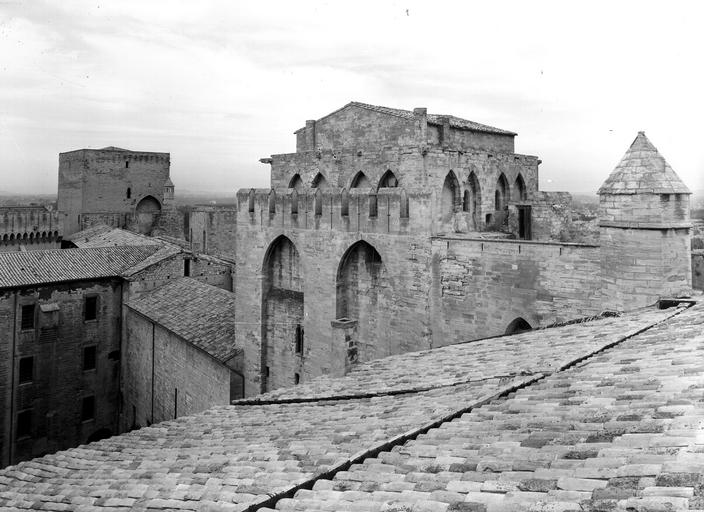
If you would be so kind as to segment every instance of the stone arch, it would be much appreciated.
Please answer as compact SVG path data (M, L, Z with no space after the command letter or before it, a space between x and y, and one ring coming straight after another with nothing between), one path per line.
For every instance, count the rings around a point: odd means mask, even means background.
M399 186L399 182L395 174L389 169L382 175L382 176L377 187L377 190L381 188L395 188Z
M28 238L28 233L25 232L22 236L22 240L27 240Z
M508 335L515 334L526 331L532 330L532 326L522 317L518 317L512 321L507 327L505 334Z
M161 205L159 201L151 195L147 195L139 201L136 207L136 213L137 229L139 233L146 234L151 234L152 229L161 211Z
M327 184L327 180L325 177L322 173L318 172L312 182L312 188L320 189L325 188L327 187L328 183Z
M303 275L300 255L294 243L283 234L272 241L265 254L262 267L262 330L261 353L261 388L262 392L284 386L292 385L296 366L295 342L296 343L296 327L304 324L304 304Z
M524 179L519 172L514 184L514 194L515 200L520 201L525 201L527 198L527 191Z
M508 182L504 173L501 173L497 181L495 192L495 198L494 207L495 211L501 211L506 209L509 199L510 199Z
M460 194L460 186L454 171L450 170L446 176L443 185L440 202L441 222L448 222L452 220L453 214L457 211L461 201Z
M9 239L11 241L15 240L15 234L13 233L11 233Z
M54 231L54 237L58 238L59 234L59 232L58 231Z
M383 268L382 258L375 247L363 240L359 240L350 246L345 252L340 261L337 272L336 289L336 318L359 319L365 307L361 302L366 299L375 305L376 301L373 295L374 289L379 283Z
M4 234L2 240L3 238L3 242L7 242L9 238L7 234Z
M298 190L302 189L304 185L302 180L299 174L297 172L291 179L289 182L288 187L289 189L293 189Z
M358 171L352 179L350 186L350 188L371 188L371 183L363 171Z

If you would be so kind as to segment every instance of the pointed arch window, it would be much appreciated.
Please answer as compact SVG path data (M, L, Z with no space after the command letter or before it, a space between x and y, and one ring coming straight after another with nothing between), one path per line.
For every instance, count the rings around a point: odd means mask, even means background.
M382 176L379 182L378 188L394 188L398 187L398 180L395 175L391 170L387 170Z

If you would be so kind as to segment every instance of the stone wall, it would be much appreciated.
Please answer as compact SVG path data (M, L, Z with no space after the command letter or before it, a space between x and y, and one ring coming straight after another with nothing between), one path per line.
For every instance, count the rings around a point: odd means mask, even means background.
M125 322L126 326L125 353L123 364L122 386L124 397L124 407L120 423L121 432L186 415L194 414L216 405L227 405L230 400L230 370L211 356L144 316L126 307Z
M40 288L8 289L0 291L0 399L4 412L0 426L0 466L86 443L91 435L102 433L116 434L119 393L118 383L120 352L120 310L121 284L116 281L77 282L57 285L45 285ZM31 435L12 442L17 426L17 414L23 411L31 411ZM21 358L33 356L33 376L31 382L19 384L19 370ZM34 328L23 330L21 326L22 305L35 304ZM82 401L85 396L95 396L95 417L86 421L81 420ZM84 347L96 346L96 369L83 371ZM84 320L85 298L89 296L97 298L97 320Z
M170 158L168 153L139 152L103 149L105 150L79 150L59 154L58 210L63 214L64 235L68 236L81 229L79 215L105 213L132 214L141 200L149 196L153 197L162 205L164 198L164 185L169 176Z
M50 210L42 206L31 207L0 207L0 251L18 251L22 246L27 250L34 250L59 249L63 232L60 222L58 212Z
M193 251L216 255L234 261L236 249L236 222L237 212L236 205L224 205L220 206L204 205L199 205L190 213L189 228L189 239Z

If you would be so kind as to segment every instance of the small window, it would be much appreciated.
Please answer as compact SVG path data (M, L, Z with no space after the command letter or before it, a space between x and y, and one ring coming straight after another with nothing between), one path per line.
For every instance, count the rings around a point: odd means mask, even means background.
M83 371L94 370L96 367L96 346L88 346L83 348Z
M265 366L265 376L267 379L270 375L270 371L269 366Z
M87 396L82 399L81 421L89 421L94 419L95 415L95 396Z
M97 320L97 296L90 296L85 298L85 321L93 320Z
M33 357L21 357L19 364L19 384L29 383L33 381Z
M189 275L190 277L190 270L191 272L190 265L191 261L187 258L188 259L184 259L184 276L188 277Z
M125 168L129 168L129 161L126 161L125 164Z
M377 217L378 213L377 204L377 195L373 194L369 194L369 218L373 218Z
M126 192L126 196L128 199L131 198L131 187L128 187Z
M31 304L27 305L23 305L21 311L21 329L26 330L33 329L35 324L35 304Z
M296 328L295 337L295 350L296 354L302 354L303 350L304 342L304 330L301 324L297 324Z
M32 415L33 411L31 409L29 410L22 411L17 414L17 424L16 437L17 439L31 437L32 431Z
M294 376L294 381L297 386L300 382L300 375L297 373L295 373Z

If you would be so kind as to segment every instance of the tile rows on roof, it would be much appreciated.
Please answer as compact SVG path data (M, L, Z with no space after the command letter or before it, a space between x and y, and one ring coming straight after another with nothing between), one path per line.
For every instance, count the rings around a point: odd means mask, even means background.
M191 278L184 277L169 282L156 289L144 293L128 302L127 306L144 315L200 348L221 362L225 361L242 350L235 343L235 297L232 292L203 283Z
M625 510L642 511L704 509L704 366L704 305L699 305L576 366L470 412L408 442L337 473L332 480L318 480L312 490L299 490L293 499L279 500L277 510L373 511L384 510L467 511L598 511Z
M182 418L23 463L0 471L0 508L58 510L62 507L73 510L119 510L123 507L139 511L163 508L183 510L243 510L248 506L268 499L350 460L355 454L375 448L408 431L500 392L516 384L497 380L468 384L457 389L458 397L439 390L399 397L386 396L360 400L259 406L233 406L213 408L201 414Z
M598 194L643 194L647 193L660 194L690 194L690 191L646 136L644 132L640 132L619 163L599 189Z
M401 354L358 365L342 378L322 377L295 387L276 390L255 398L261 400L316 399L334 396L350 396L374 393L389 393L449 385L505 375L549 373L578 358L595 352L650 325L675 314L675 309L661 310L647 308L614 318L608 318L547 329L530 331L515 335L481 340L423 351Z
M112 277L120 276L134 266L139 264L159 250L159 246L125 246L82 249L49 250L21 252L5 252L0 254L0 287L10 287Z
M165 245L165 242L158 239L118 228L114 228L103 224L100 224L76 233L67 238L79 248L107 247L116 246L147 245Z

